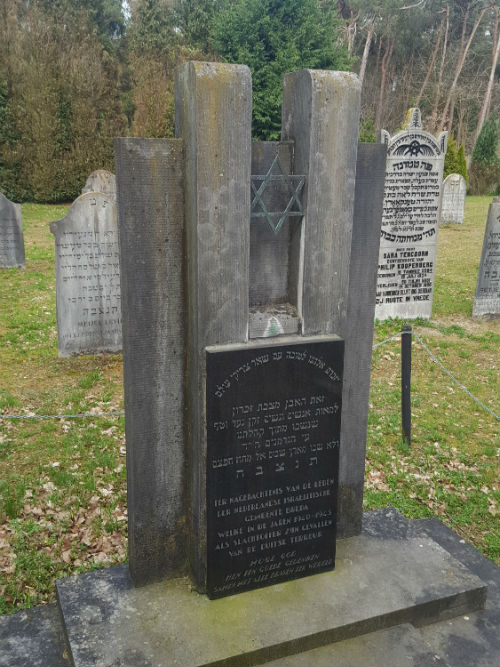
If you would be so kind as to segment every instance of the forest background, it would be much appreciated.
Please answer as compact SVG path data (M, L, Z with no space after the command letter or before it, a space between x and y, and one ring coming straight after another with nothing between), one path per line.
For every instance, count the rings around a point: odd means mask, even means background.
M128 0L0 0L0 191L14 201L61 202L74 200L90 172L103 167L113 171L113 136L171 137L174 133L173 83L175 66L187 60L218 60L249 65L253 79L253 137L265 139L279 139L281 119L281 81L284 73L303 67L357 71L362 82L361 141L375 141L376 131L384 127L392 134L400 128L409 107L420 106L425 130L435 133L448 129L452 134L446 172L469 169L470 193L497 194L500 181L498 124L500 104L500 0Z

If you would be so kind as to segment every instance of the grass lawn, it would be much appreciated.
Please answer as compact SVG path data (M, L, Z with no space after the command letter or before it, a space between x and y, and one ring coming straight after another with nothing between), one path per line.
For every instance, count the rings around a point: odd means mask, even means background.
M69 359L58 359L55 295L54 243L48 223L63 216L66 206L22 205L26 252L26 270L0 270L0 413L7 415L43 415L91 413L93 418L28 419L0 420L0 614L54 600L54 578L126 561L126 502L124 417L99 415L123 410L122 368L121 355L85 356ZM499 422L452 382L415 339L413 346L412 395L413 430L411 450L401 444L400 419L399 341L388 342L374 350L367 450L365 508L369 509L392 504L410 517L437 516L496 562L500 563L499 511ZM477 321L470 318L488 206L492 198L468 197L464 224L440 228L433 319L412 323L416 332L450 372L493 412L500 414L499 321ZM374 343L401 331L402 320L376 324Z

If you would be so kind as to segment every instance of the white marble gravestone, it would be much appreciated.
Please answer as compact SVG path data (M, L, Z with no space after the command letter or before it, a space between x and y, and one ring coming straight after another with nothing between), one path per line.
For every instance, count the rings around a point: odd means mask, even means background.
M496 197L490 205L484 239L477 284L474 300L473 311L473 317L490 316L500 316L500 198Z
M98 192L84 194L77 198L63 218L50 224L50 229L55 237L56 271L56 292L59 356L64 357L85 353L121 352L122 338L120 292L120 273L116 202L115 198Z
M110 196L116 197L116 182L115 175L108 171L104 170L96 170L89 175L85 184L82 190L82 194L90 192L100 192Z
M25 268L25 254L21 215L21 205L11 202L0 192L0 268Z
M441 207L440 224L451 223L462 224L464 219L465 200L467 187L464 177L460 174L453 173L448 175L443 181Z
M382 320L392 317L407 319L430 318L431 314L442 179L448 133L444 132L437 138L423 130L419 108L409 110L406 128L391 138L387 131L382 130L382 141L387 145L387 159L377 285L375 317Z

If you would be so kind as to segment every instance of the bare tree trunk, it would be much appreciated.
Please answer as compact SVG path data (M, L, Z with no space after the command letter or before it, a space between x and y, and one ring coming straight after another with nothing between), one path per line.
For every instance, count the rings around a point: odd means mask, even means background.
M375 27L375 16L373 16L369 24L367 35L363 52L359 74L359 76L362 86L364 78L370 49Z
M406 112L410 106L410 97L412 92L411 83L413 78L414 58L414 51L412 48L412 52L408 69L408 74L405 78L406 91L404 97L404 102L403 106L404 108L403 113L407 113ZM416 105L411 106L418 106L418 104L414 104Z
M438 77L433 108L431 116L431 127L432 131L435 131L438 122L437 118L439 101L440 100L443 74L446 58L448 38L449 28L449 5L446 6L445 21L446 25L445 34Z
M377 130L381 130L381 125L385 93L385 89L387 78L388 67L392 54L394 40L390 40L390 37L387 37L387 47L381 62L381 81L378 101L375 119L375 126Z
M493 37L492 42L493 46L492 53L492 66L494 70L496 66L493 64L495 59L495 44L497 43L498 35L498 31L500 19L500 13L498 8L495 8L495 14L496 16L493 31ZM489 115L491 110L492 96L492 92L489 97L488 102L486 113L486 119Z
M470 47L478 27L488 7L484 7L479 14L475 22L468 40L459 57L453 81L449 91L447 101L442 115L439 127L439 131L442 131L449 120L449 124L450 128L453 121L454 103L455 96L458 79L461 73L463 67Z
M442 19L439 28L435 46L432 54L430 63L423 83L421 87L415 102L414 106L418 107L426 88L432 73L434 70L434 66L437 56L443 33L444 23L447 18L447 13Z

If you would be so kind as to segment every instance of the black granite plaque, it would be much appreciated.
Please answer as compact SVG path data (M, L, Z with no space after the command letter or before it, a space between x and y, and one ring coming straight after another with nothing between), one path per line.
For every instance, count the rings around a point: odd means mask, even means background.
M291 343L277 340L271 344L255 344L207 349L206 359L207 437L207 592L210 598L216 598L333 569L335 562L335 539L343 358L344 342L336 337L321 336Z

